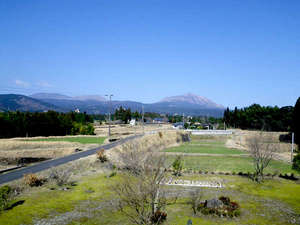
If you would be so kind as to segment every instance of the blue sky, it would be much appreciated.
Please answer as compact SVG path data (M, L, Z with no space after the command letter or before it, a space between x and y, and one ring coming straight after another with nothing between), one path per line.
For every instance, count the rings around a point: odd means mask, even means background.
M29 94L39 92L56 92L69 95L103 94L114 93L116 99L124 100L128 99L147 103L159 101L163 97L183 94L189 92L206 97L222 105L232 107L243 107L253 103L282 106L295 104L300 92L300 1L296 0L283 1L267 0L232 1L228 0L212 1L142 0L99 0L95 1L89 0L42 0L0 0L0 93L14 93Z

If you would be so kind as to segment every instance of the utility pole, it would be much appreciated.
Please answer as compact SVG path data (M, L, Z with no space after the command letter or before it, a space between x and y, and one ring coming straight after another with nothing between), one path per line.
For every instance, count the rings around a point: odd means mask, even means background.
M292 139L291 152L291 164L293 162L293 158L294 146L294 131L292 134Z
M144 135L144 106L142 104L142 121L143 133Z
M108 137L112 136L111 135L111 97L114 95L110 94L108 95L104 95L107 96L109 99L109 124Z

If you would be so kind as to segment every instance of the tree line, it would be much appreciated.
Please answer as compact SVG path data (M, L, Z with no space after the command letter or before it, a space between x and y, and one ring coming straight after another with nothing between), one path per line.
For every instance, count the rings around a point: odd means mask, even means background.
M223 118L225 122L227 127L239 128L244 129L249 129L269 131L291 131L292 127L293 115L294 111L294 107L290 106L282 107L280 108L276 106L275 107L267 106L261 106L258 104L253 104L253 105L239 109L236 106L234 110L225 109L224 116Z
M54 111L42 112L44 113L38 112L10 112L0 112L0 138L24 137L45 136L62 136L66 135L87 134L94 134L94 128L91 123L93 122L93 118L85 113L77 113L73 112L67 113L59 113Z

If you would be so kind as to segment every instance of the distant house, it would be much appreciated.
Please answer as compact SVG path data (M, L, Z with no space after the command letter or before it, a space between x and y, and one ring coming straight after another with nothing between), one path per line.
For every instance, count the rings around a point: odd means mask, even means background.
M153 123L164 123L164 119L162 118L154 118L153 121Z
M151 117L145 117L144 120L144 122L150 124L148 123L152 123L152 121L153 121Z
M120 120L114 120L109 122L114 125L120 124L124 124L124 121Z
M80 113L80 111L77 107L74 111L76 113Z
M203 123L202 126L203 129L208 129L206 130L214 129L214 126L208 123Z
M174 123L173 126L174 129L184 129L184 123L182 122L176 122L178 123Z
M136 119L131 119L130 121L130 125L135 126L136 124Z

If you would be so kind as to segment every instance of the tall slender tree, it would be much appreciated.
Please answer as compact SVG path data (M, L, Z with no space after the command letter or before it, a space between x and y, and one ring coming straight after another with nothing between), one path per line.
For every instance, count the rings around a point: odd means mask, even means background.
M299 97L295 105L294 109L293 118L292 129L295 134L295 143L300 144L300 97Z

